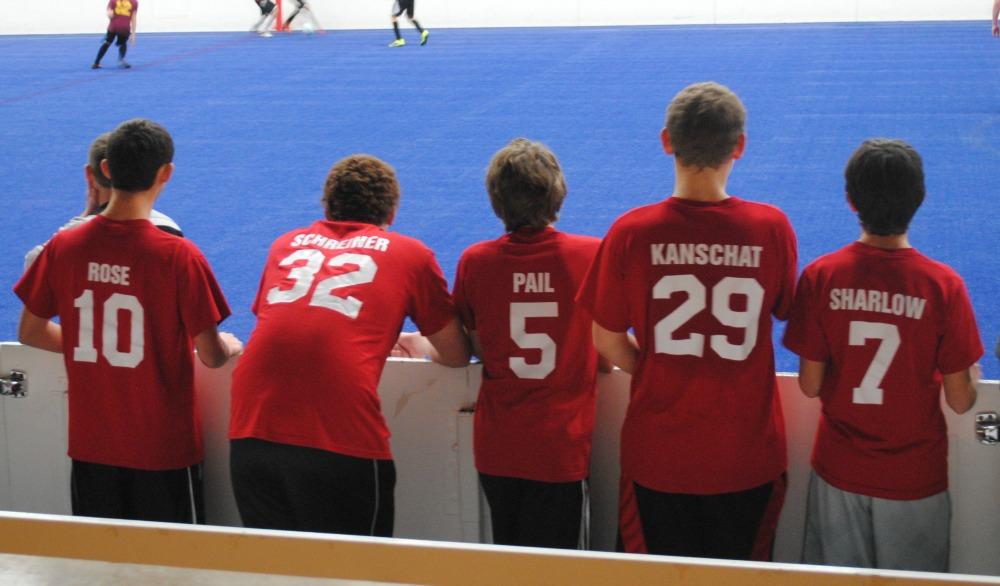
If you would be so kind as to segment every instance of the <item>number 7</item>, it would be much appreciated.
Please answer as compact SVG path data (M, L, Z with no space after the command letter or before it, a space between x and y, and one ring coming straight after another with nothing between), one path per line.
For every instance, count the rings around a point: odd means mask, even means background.
M870 404L879 405L883 404L884 392L881 385L900 345L900 337L897 325L873 322L851 321L849 332L849 345L854 346L864 346L867 340L872 339L882 340L859 386L853 389L853 402L857 404Z

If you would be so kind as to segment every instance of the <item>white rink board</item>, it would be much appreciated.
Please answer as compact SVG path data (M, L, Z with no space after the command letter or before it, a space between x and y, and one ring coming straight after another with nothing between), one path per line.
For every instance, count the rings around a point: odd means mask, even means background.
M487 542L486 511L478 487L472 457L470 406L474 403L479 381L480 367L450 369L421 361L393 360L388 363L380 387L384 414L390 426L397 471L395 536L461 542ZM65 455L65 377L60 355L27 348L10 342L0 345L0 376L15 368L28 372L29 396L23 399L0 398L0 508L14 511L69 514L69 462ZM1000 479L1000 446L981 445L974 438L974 417L978 411L1000 411L1000 389L995 381L981 384L978 405L961 417L946 410L950 432L951 495L953 504L952 571L969 574L1000 575L1000 558L995 553L1000 540L1000 492L994 488ZM593 549L609 551L614 549L618 474L618 435L628 396L628 376L619 371L599 378L598 416L592 465ZM789 489L779 528L775 561L798 562L800 552L809 460L820 404L801 395L792 375L779 376L789 441ZM205 428L206 456L206 507L210 524L240 525L229 482L227 429L231 364L217 371L198 366L197 375Z
M826 0L674 0L667 2L660 0L552 0L540 2L536 0L418 0L416 17L429 28L487 27L586 26L826 22L949 20L989 20L991 4L986 0L844 0L833 2ZM141 0L138 16L138 31L144 32L247 31L260 12L251 0ZM9 2L17 10L8 10L0 21L0 34L103 33L107 24L103 0L50 0L46 2ZM310 6L326 29L388 29L392 0L367 0L363 2L335 2L331 0L310 0ZM294 0L283 0L286 14L294 8Z

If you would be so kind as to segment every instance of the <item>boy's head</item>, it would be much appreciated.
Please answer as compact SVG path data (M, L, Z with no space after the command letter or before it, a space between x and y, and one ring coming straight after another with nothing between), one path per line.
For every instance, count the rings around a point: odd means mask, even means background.
M153 187L162 168L171 164L174 153L174 145L170 135L160 124L144 119L133 119L118 126L108 137L105 157L107 168L100 168L110 176L111 184L117 191L134 192L146 191Z
M847 164L845 171L846 192L851 204L857 212L863 229L869 234L881 236L905 234L912 218L923 201L925 194L924 176L921 157L911 146L900 140L872 139L866 141L856 149Z
M106 158L107 147L110 133L103 133L96 138L91 145L88 154L88 166L91 172L91 176L96 185L107 190L111 187L111 182L101 169L101 161Z
M516 138L494 155L487 170L486 186L494 212L503 222L507 231L512 232L522 228L544 228L556 220L567 190L563 174L555 155L545 145L522 138Z
M400 198L400 190L394 170L390 165L373 156L360 154L347 157L332 165L325 183L322 201L324 205L326 216L329 220L360 222L381 226L391 224Z
M732 158L744 132L746 111L741 101L729 88L713 82L703 82L691 85L680 91L673 99L667 109L665 128L669 134L669 138L673 153L682 165L699 169L716 168Z

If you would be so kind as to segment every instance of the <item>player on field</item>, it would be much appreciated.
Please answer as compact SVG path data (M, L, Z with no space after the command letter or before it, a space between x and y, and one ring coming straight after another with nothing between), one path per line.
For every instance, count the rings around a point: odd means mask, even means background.
M802 274L783 343L800 357L800 387L807 396L821 398L823 409L813 454L804 551L805 563L947 572L948 568L950 510L947 467L948 439L939 399L943 382L945 402L958 414L970 410L976 399L977 360L984 352L963 280L948 266L925 257L909 245L907 227L925 197L922 162L916 151L902 141L879 139L864 142L851 157L845 172L848 203L857 213L863 231L859 240L810 264Z
M465 250L458 265L453 297L485 370L475 410L474 452L476 464L490 508L494 544L572 548L589 546L589 502L587 481L595 412L597 359L590 335L591 317L573 300L600 242L597 238L562 233L553 227L567 190L556 156L542 144L518 138L494 155L487 172L486 185L493 208L507 232L496 240L481 242Z
M101 161L105 158L107 143L110 133L104 133L96 138L90 147L88 154L88 161L84 168L87 185L87 193L84 211L79 215L72 218L58 230L62 231L77 226L88 221L103 211L108 205L112 193L111 182L102 172L100 166ZM169 217L155 210L151 210L150 221L160 229L166 232L179 236L183 236L180 227ZM30 266L41 252L45 244L35 245L25 256L25 269Z
M192 342L202 363L217 368L242 348L234 337L217 332L216 326L230 311L204 257L191 242L157 229L149 220L153 204L172 174L173 142L164 128L144 119L122 123L110 136L102 171L112 179L112 194L108 207L98 216L80 226L54 235L14 289L25 305L18 330L21 343L63 354L69 382L69 455L72 460L72 507L75 515L195 523L203 521L201 487L202 438L194 392Z
M393 527L395 470L376 386L407 315L429 336L431 357L451 367L468 363L467 344L440 269L431 251L417 240L387 230L398 210L399 188L393 168L372 156L356 155L341 160L331 168L324 189L325 219L287 233L273 242L253 307L258 320L245 354L233 374L230 434L232 481L242 520L248 527L391 536Z
M405 13L408 19L420 33L420 44L425 46L429 37L429 30L422 28L418 21L414 18L415 0L395 0L391 14L391 18L395 36L395 40L389 44L389 47L404 47L406 43L399 30L398 17Z
M738 559L768 559L785 487L785 435L774 369L771 315L784 320L792 300L796 267L795 236L785 215L775 207L730 196L725 187L735 161L745 152L744 105L729 89L711 82L685 87L670 103L661 136L664 152L674 156L676 178L673 194L664 201L634 209L617 220L606 235L578 299L594 316L594 340L599 352L633 376L631 398L622 432L621 453L622 475L621 524L624 546L628 551ZM636 504L642 535L631 532ZM634 328L636 343L627 335Z
M254 0L260 11L260 17L251 28L251 32L255 32L262 36L267 37L272 36L270 29L276 18L276 3L272 0Z
M109 20L109 24L105 39L100 47L92 68L98 70L101 66L101 61L113 41L117 43L119 55L119 67L124 68L132 67L125 59L128 43L131 37L131 43L135 45L136 18L139 4L138 0L109 0L107 7L107 13Z

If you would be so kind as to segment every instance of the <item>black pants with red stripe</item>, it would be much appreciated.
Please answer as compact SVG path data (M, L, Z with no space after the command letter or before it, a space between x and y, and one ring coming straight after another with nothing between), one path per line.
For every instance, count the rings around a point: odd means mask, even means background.
M251 528L291 530L392 537L394 517L394 489L396 478L394 463L390 460L363 459L323 450L248 438L230 441L231 474L234 493L243 524Z
M71 476L71 498L73 514L79 516L151 521L204 524L204 506L202 468L200 464L175 470L152 471L112 466L73 460Z
M771 559L778 512L784 499L786 481L784 475L777 480L745 491L706 495L667 493L656 491L633 483L646 549L653 554L745 560Z

